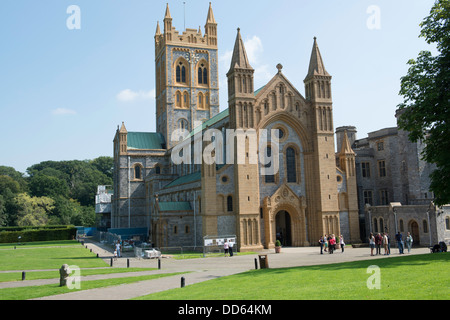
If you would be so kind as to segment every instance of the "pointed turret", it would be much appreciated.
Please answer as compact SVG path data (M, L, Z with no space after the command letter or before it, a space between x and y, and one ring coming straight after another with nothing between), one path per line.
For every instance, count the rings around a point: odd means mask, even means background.
M351 147L350 140L349 141L347 130L345 130L344 133L340 151L339 156L354 155L355 155L355 153Z
M127 150L127 135L128 133L126 128L124 124L124 122L122 122L122 125L119 131L119 154L124 155L122 154L126 154Z
M305 79L305 80L311 77L316 76L330 76L326 70L321 56L319 48L317 44L317 39L315 36L311 55L308 73Z
M318 47L316 37L314 37L314 41L309 65L308 73L304 81L305 85L305 95L307 100L315 101L319 100L323 102L331 102L331 75L326 71L320 51Z
M206 24L210 23L214 23L214 24L216 23L213 12L211 4L211 1L209 4L209 8L207 18Z
M207 44L213 46L217 46L217 24L215 20L211 4L211 2L210 1L205 28L205 34L207 42Z
M171 16L169 8L169 4L167 2L166 6L165 19L172 19Z
M228 91L230 115L230 126L233 128L240 128L251 127L254 122L252 119L253 112L251 111L255 103L254 88L254 70L251 66L248 59L243 41L240 33L240 29L238 27L236 40L232 58L230 68L227 74L228 82Z
M161 35L161 31L159 23L159 21L157 21L157 25L155 35L155 37Z
M240 29L238 27L237 31L238 31L236 39L232 58L229 72L236 68L243 69L253 69L250 64L247 56L243 40L240 33Z
M172 19L171 17L168 3L167 3L165 15L164 20L164 34L166 41L172 41Z

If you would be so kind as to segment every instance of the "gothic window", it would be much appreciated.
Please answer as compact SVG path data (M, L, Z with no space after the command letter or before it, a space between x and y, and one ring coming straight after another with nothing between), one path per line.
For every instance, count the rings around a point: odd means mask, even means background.
M198 95L198 108L203 109L205 108L205 101L204 96L202 92L199 92Z
M187 120L183 119L180 119L178 122L178 128L182 130L188 130L188 124Z
M185 91L183 94L183 106L184 108L188 108L189 104L188 106L188 93Z
M233 210L233 199L231 195L227 197L227 210L228 212L232 212Z
M179 61L176 67L176 82L186 84L187 82L187 69L186 65L183 61Z
M297 182L296 169L296 159L295 150L292 148L288 148L286 151L286 157L287 177L287 182L289 183L293 183Z
M181 108L182 106L182 99L181 92L177 91L176 94L176 107Z
M207 85L208 83L208 70L205 64L206 63L200 63L199 67L198 68L198 84L201 85Z
M137 180L141 180L142 178L142 166L140 164L136 164L134 167L134 179Z

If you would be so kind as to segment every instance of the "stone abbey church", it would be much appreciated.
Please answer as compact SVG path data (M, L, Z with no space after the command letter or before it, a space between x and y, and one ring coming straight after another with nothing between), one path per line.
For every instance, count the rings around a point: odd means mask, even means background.
M256 90L253 84L254 70L249 62L241 35L238 28L230 68L228 72L228 94L228 106L223 112L219 111L219 92L217 23L210 4L207 14L205 30L187 29L181 34L173 27L168 5L162 25L157 24L155 39L156 107L156 132L132 132L124 123L117 129L114 141L114 195L112 199L111 228L148 228L148 236L156 247L186 246L201 247L205 236L236 236L238 251L253 251L274 247L278 237L286 246L303 246L316 245L320 235L327 234L343 235L347 243L360 241L360 234L355 166L355 156L346 133L342 135L341 148L335 154L331 76L326 70L315 37L313 41L308 71L304 80L304 95L284 76L281 64L277 66L278 71L266 85ZM259 136L263 130L278 130L278 171L270 175L262 175L261 171L266 165L249 161L250 139L245 138L244 162L209 163L205 161L176 163L171 159L179 141L172 136L177 129L188 130L190 139L211 129L221 133L230 130L254 131ZM269 142L268 146L255 152L271 155L275 146ZM233 144L234 160L240 156L237 146ZM203 150L208 147L208 139L203 139L200 145Z

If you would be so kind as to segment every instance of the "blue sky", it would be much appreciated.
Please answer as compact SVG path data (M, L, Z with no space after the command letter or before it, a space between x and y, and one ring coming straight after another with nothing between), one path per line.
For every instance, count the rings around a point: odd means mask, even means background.
M204 29L210 0L161 1L157 0L69 0L17 0L0 2L0 113L1 120L0 149L0 165L10 166L23 173L31 165L48 160L94 159L99 156L112 156L113 150L112 142L117 126L124 121L129 131L155 131L155 111L154 36L157 21L162 22L168 1L174 26L181 33L185 27ZM238 26L244 39L251 64L255 70L255 88L263 86L277 73L276 64L284 65L283 72L303 95L304 91L303 80L307 73L314 35L317 40L327 71L333 76L332 87L335 128L344 125L356 125L359 139L376 130L396 125L394 113L402 98L398 96L400 78L407 73L406 61L416 57L421 50L433 50L419 35L419 24L431 9L434 0L411 0L381 1L373 0L319 1L279 0L223 0L211 2L218 27L218 41L220 61L220 110L227 109L226 77ZM72 15L66 11L71 4L80 7L80 29L68 29L66 21ZM376 29L367 27L375 23Z

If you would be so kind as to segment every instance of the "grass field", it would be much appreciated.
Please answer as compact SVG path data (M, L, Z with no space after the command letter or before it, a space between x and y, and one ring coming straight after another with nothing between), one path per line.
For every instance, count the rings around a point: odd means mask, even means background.
M51 245L37 244L21 246L16 249L13 247L3 246L0 250L0 271L9 270L31 270L54 269L59 269L63 264L76 265L82 268L108 267L108 264L102 260L97 258L95 254L86 249L79 244L68 245L67 243L63 243L63 246L59 246L55 241Z
M170 290L138 298L144 300L278 300L386 300L427 300L450 299L450 274L449 265L450 253L408 256L364 261L313 266L277 269L260 269L196 284L183 288ZM367 273L368 266L377 265L380 269L380 289L368 289L367 282L372 273Z

